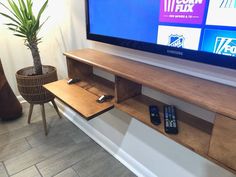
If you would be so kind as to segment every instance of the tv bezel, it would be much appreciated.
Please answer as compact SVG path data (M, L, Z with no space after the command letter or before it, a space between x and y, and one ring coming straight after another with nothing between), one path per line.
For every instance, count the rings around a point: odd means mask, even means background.
M172 47L163 45L144 42L114 37L90 33L90 28L89 7L89 0L85 1L86 23L86 31L87 39L95 41L109 44L128 48L158 54L167 56L174 57L177 59L182 59L190 61L202 63L231 69L236 69L236 57L229 56L216 54L213 53L188 49Z

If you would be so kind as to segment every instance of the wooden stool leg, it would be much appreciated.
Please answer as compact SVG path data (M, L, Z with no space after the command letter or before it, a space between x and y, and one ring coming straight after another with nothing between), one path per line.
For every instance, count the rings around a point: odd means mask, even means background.
M54 108L56 111L60 119L61 118L62 118L58 108L54 100L51 101L54 107Z
M45 133L46 136L48 134L47 127L46 119L45 112L44 104L41 104L41 105L42 119Z
M30 124L31 120L32 113L34 105L35 104L30 104L30 107L28 117L28 124Z

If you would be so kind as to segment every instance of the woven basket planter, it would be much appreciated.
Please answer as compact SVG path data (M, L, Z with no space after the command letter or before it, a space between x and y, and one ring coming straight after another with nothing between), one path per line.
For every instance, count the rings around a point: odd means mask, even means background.
M42 104L53 100L54 98L53 94L52 94L44 88L43 89L43 85L58 80L57 76L57 72L55 67L47 65L43 65L43 75L32 75L34 74L34 70L33 66L31 67L24 68L16 72L17 87L21 95L25 100L31 104Z

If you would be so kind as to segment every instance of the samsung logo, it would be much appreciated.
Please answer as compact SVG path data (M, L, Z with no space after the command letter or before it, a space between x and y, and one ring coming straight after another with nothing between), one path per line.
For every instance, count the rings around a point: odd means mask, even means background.
M183 56L183 52L178 51L174 50L167 50L166 52L169 54L180 55L178 56Z

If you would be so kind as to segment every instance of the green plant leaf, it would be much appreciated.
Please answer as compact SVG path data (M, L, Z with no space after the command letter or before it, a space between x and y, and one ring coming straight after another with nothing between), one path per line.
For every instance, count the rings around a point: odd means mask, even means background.
M25 35L15 34L14 35L19 37L26 38L26 36Z
M14 27L18 28L18 25L13 23L6 23L5 25Z
M8 29L14 32L21 33L19 34L25 35L23 31L22 33L22 31L17 29L17 28L8 27Z
M17 21L17 20L10 16L4 13L2 13L0 12L1 15L11 20L19 25L21 25L20 22Z
M48 0L46 0L46 1L41 8L39 12L37 17L37 21L39 21L40 18L46 7L48 3Z
M18 0L18 1L20 8L21 13L25 21L26 19L26 22L29 18L30 20L30 16L28 16L28 14L26 6L24 2L24 0Z
M33 4L31 0L26 0L27 6L27 7L29 14L33 14L32 10L32 6Z
M40 30L41 28L46 22L49 18L48 16L47 18L39 27Z
M20 21L13 11L5 5L4 4L0 2L0 6L1 5L5 8L15 17L16 17L16 20L19 20L19 24L20 22Z
M21 14L20 10L16 4L13 0L8 0L9 5L10 5L13 12L18 19L21 23L24 23L24 20Z

